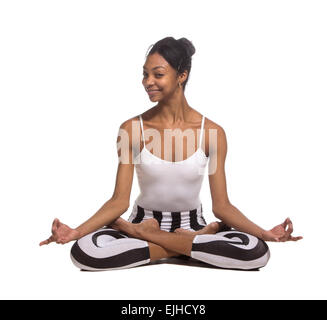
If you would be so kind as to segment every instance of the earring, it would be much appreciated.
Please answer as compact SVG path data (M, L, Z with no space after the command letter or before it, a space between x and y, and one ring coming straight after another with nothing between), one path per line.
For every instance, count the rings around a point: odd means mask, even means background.
M178 84L181 89L181 83L179 82Z

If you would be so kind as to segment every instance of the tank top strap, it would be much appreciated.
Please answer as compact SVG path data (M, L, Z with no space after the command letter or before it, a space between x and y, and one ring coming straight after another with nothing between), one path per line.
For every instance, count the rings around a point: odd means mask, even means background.
M144 144L145 142L144 135L143 122L142 117L140 114L139 116L141 127L142 137Z
M199 147L203 146L202 145L202 139L204 128L204 122L205 118L203 115L202 119L201 128L199 142Z

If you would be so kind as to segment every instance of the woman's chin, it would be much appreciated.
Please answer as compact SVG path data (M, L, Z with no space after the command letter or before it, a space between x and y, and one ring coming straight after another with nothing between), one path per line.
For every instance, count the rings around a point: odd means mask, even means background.
M153 96L152 98L150 95L149 99L154 102L154 101L158 101L159 99L158 98Z
M152 101L158 101L160 96L160 93L162 92L155 92L157 93L148 95L149 99Z

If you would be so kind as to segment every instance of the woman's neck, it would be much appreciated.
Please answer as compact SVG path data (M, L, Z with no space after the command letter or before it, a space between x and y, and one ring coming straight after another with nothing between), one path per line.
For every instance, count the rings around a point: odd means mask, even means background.
M188 103L183 93L181 96L171 100L167 102L161 102L161 101L157 104L155 108L156 112L156 116L164 123L170 125L177 125L186 122L190 120L191 111L193 110Z

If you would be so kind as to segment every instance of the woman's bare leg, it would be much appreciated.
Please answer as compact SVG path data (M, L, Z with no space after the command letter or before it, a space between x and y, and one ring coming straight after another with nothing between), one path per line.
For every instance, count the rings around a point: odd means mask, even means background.
M161 246L150 241L148 241L149 248L150 254L150 260L153 261L159 260L165 258L175 257L180 256L180 254L162 247ZM127 221L120 217L119 218L115 220L112 224L107 226L120 231L122 231L126 233L131 236L135 237L132 230L133 224Z
M181 228L179 228L175 229L175 233L194 234L214 234L218 232L220 228L221 223L217 222L212 222L203 228L197 231L192 231Z
M150 252L150 260L153 261L159 260L164 258L168 258L180 256L180 254L166 249L154 243L148 241L149 248Z
M190 256L192 247L192 243L194 238L197 234L194 232L185 234L183 233L176 233L160 230L158 221L152 218L136 224L131 223L119 217L115 222L111 224L111 227L122 231L133 237L151 242L161 247L167 251L169 255L174 254L178 255L179 254ZM158 251L156 253L160 255L159 249L154 246L153 245L153 249ZM165 253L162 250L161 253Z
M174 233L181 235L188 236L192 236L192 241L196 234L215 234L220 230L227 227L223 222L212 222L200 230L196 231L191 231L180 228L176 229ZM150 251L150 257L151 261L159 260L159 259L179 256L181 255L180 251L176 252L160 245L150 240L148 240L149 247ZM135 225L136 226L141 224L133 224L127 221L122 218L118 218L109 226L115 229L126 232L126 233L135 237L139 236L140 238L141 234L136 235ZM161 231L160 235L164 237L165 240L169 234L171 235L172 233L160 230L159 225L155 227L155 231ZM177 238L173 235L174 242ZM178 241L182 240L178 237ZM142 240L147 240L146 238Z

